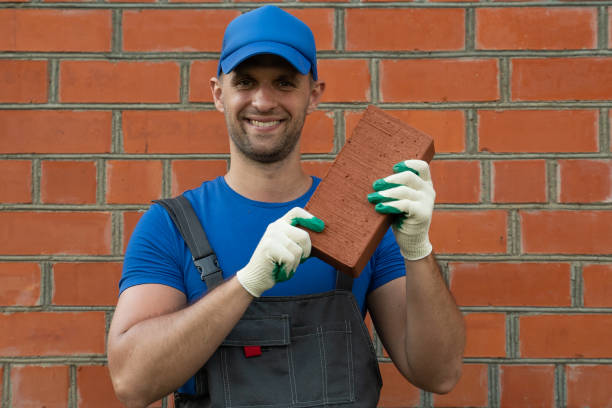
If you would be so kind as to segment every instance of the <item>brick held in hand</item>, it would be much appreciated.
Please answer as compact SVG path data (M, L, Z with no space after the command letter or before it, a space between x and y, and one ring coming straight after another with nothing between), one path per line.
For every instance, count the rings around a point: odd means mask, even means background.
M355 128L350 138L340 152L305 208L325 222L325 230L320 233L311 233L312 254L344 272L357 277L361 272L391 224L392 216L379 214L374 210L374 206L368 202L367 195L373 191L372 183L377 179L393 174L392 165L407 159L420 159L429 162L434 156L433 140L428 136L373 106L369 106Z

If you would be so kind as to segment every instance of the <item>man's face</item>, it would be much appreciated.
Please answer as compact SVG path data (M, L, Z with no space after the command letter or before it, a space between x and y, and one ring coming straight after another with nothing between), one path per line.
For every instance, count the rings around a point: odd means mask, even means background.
M232 143L246 157L257 162L268 163L281 161L297 148L305 117L316 108L324 85L313 81L309 75L302 75L284 59L274 55L265 54L252 57L239 65L230 73L210 80L216 107L224 113L228 130Z

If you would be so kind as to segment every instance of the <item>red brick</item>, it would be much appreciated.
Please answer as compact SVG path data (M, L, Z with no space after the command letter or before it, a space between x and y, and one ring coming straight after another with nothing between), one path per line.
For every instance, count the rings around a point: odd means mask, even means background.
M47 72L47 62L35 60L28 61L22 60L0 60L0 90L0 103L43 103L47 101L48 95Z
M609 340L612 335L612 315L535 315L519 317L520 331L520 354L522 358L608 358L610 354Z
M388 110L387 113L399 119L413 127L424 132L434 139L436 153L444 153L463 152L465 149L465 116L463 111L453 110ZM361 117L363 111L357 112L345 111L346 133L345 137L348 139L352 131Z
M225 160L176 160L172 162L172 195L176 196L189 189L199 187L204 181L213 179L219 176L223 176L227 172L228 164Z
M546 263L450 263L450 288L458 304L462 306L571 306L570 289L570 264Z
M328 171L331 166L332 162L330 161L301 161L302 167L307 174L315 176L320 178L324 178Z
M0 212L0 223L3 227L0 231L0 253L4 255L33 255L64 254L88 254L93 255L110 254L111 230L111 218L109 213L98 212Z
M459 406L482 407L488 406L488 381L487 366L479 364L464 364L463 366L461 379L452 391L445 395L439 395L433 394L434 407L455 407Z
M582 274L584 285L583 283L584 306L589 307L612 307L612 264L596 264L592 265L584 265Z
M512 80L511 89L512 99L520 101L553 100L612 100L612 58L584 57L577 58L515 59L511 62L512 70L511 74Z
M2 283L2 291L0 291L0 305L5 306L34 306L39 304L40 297L41 273L39 265L34 263L16 263L2 262L0 265L0 280Z
M539 366L531 365L501 365L500 370L500 408L528 407L555 408L554 387L555 382L554 371L554 366L550 365Z
M229 139L223 114L216 111L126 111L123 115L124 149L126 153L229 153Z
M580 203L603 202L612 202L612 160L558 160L559 202L575 202Z
M54 408L68 407L68 397L70 385L69 374L69 368L65 366L14 366L11 371L12 401L12 407L17 408L39 407Z
M447 102L470 101L496 101L499 97L498 70L497 60L491 59L469 59L433 59L411 60L383 60L380 65L381 101L386 102Z
M229 22L241 13L237 10L198 10L192 9L150 10L128 10L123 13L123 49L128 52L149 51L215 52L221 51L222 38L225 28Z
M506 330L505 315L501 313L470 313L464 316L466 331L466 345L464 353L465 357L506 357Z
M612 27L612 7L609 7L607 11L608 11L608 27ZM607 48L612 48L612 30L608 29L608 41L609 47Z
M492 201L498 203L521 203L532 202L541 203L547 201L547 186L546 161L542 160L508 160L504 161L492 161Z
M110 51L112 31L110 10L68 10L46 9L6 9L0 11L0 50L7 51L71 52L97 52Z
M612 211L586 211L526 211L520 213L522 234L522 247L524 253L557 253L580 254L612 254L612 235L609 228L612 223Z
M437 161L435 160L431 162L431 172L432 178L436 192L436 203L476 203L480 201L480 188L481 184L480 171L480 161L469 161L449 160Z
M379 402L377 407L390 408L399 408L416 407L420 405L420 390L412 385L403 377L392 363L378 363L383 381L383 385Z
M482 8L476 9L476 45L477 49L512 50L540 49L555 50L580 49L596 48L597 40L597 10L593 8L572 8L532 7L526 8L514 7L510 8Z
M122 160L109 160L107 163L107 186L106 201L109 203L150 203L150 201L161 197L162 165L160 161Z
M334 25L335 18L334 9L328 8L309 8L305 9L285 9L286 11L300 19L310 27L315 38L317 51L334 49Z
M130 238L138 222L144 213L145 212L123 212L123 222L124 226L123 231L123 252L124 254L126 249L129 242L129 238Z
M32 188L31 161L27 160L0 160L0 184L2 188L0 191L0 202L5 203L27 203L32 201Z
M105 312L64 312L60 313L48 312L24 312L26 313L0 314L0 327L10 327L10 330L5 330L0 338L0 353L5 356L24 356L98 354L104 354L105 332Z
M89 161L42 161L41 168L41 200L45 203L58 203L91 204L96 202L96 163Z
M210 80L212 77L216 77L218 60L208 60L206 61L196 61L192 62L190 69L189 98L190 102L213 102L212 94L210 86Z
M432 244L437 253L506 253L507 227L507 213L503 211L434 211L430 234Z
M346 49L350 51L389 50L408 50L412 51L425 50L439 51L444 50L462 50L465 45L465 11L460 8L445 8L379 9L365 9L355 8L346 10L345 24L346 28Z
M0 145L0 153L110 153L112 120L112 112L89 111L0 110L0 132L4 141Z
M591 366L583 365L568 365L566 368L567 390L567 408L600 407L608 407L612 401L612 395L610 392L610 385L612 382L612 366L596 365Z
M367 60L347 59L318 59L318 69L319 79L326 82L326 86L325 91L322 96L322 102L365 102L371 100L370 89L370 72Z
M58 305L101 306L114 306L117 302L118 294L118 283L121 276L122 264L118 263L103 262L101 263L58 263L53 266L53 284L54 289L52 303Z
M61 102L120 103L165 103L179 102L180 74L179 64L174 62L144 62L122 61L118 62L104 61L61 61L60 66L59 93Z
M78 408L111 408L115 407L119 408L123 406L116 397L114 391L107 366L79 366L77 369L76 383L77 381Z
M329 153L333 151L334 145L334 127L333 112L316 111L307 116L300 141L301 153Z
M569 110L557 111L547 110L541 111L510 110L506 111L480 111L478 117L479 151L535 153L544 152L595 152L598 148L597 136L598 132L598 113L593 110Z

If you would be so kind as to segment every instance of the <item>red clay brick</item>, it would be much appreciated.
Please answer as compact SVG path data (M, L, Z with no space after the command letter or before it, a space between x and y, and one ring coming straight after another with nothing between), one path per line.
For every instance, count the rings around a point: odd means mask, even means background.
M301 153L331 153L334 147L334 127L333 112L316 111L307 116L300 141Z
M6 329L0 339L0 353L5 356L24 356L98 354L104 354L105 332L105 312L64 312L60 313L48 312L25 312L23 313L0 314L0 327L11 327L11 331Z
M0 11L0 50L5 51L72 52L99 52L110 51L112 31L110 10L67 10L45 9L5 9Z
M487 366L479 364L464 364L463 366L461 379L452 391L445 395L441 395L433 394L433 402L435 407L455 407L459 406L480 407L488 407L488 381Z
M210 86L210 79L216 76L217 72L217 68L218 60L208 60L206 61L196 61L192 62L190 69L189 98L190 102L213 102L212 94Z
M78 366L77 371L76 380L77 384L78 408L121 408L123 406L116 397L114 391L107 366Z
M412 51L425 50L439 51L444 50L462 50L465 45L465 13L463 8L445 8L379 9L364 9L354 8L346 10L345 24L346 28L346 49L350 51L389 50L408 50Z
M298 18L308 25L311 29L315 38L317 51L328 50L334 50L334 24L335 18L334 9L328 8L286 9L285 9L285 10Z
M332 162L330 161L301 161L302 167L307 174L315 176L320 178L324 178L328 171L331 166Z
M53 266L53 285L54 289L52 303L58 305L99 306L112 306L117 303L118 293L118 283L121 276L122 264L120 263L102 262L104 263L58 263Z
M176 160L172 162L172 195L176 196L189 189L199 187L204 181L213 179L226 173L228 168L228 163L224 160Z
M111 138L112 116L111 112L91 111L79 111L5 110L0 110L0 132L4 141L0 145L0 153L105 153L110 152Z
M535 153L546 152L596 152L598 148L597 136L598 132L598 113L593 110L564 110L560 111L546 110L541 111L513 110L506 111L479 111L478 119L479 151Z
M58 203L91 204L96 202L96 163L89 161L42 161L41 168L41 200L45 203Z
M124 149L126 153L229 153L229 139L223 114L216 111L126 111L123 115Z
M123 50L131 52L150 51L216 52L220 51L224 31L229 22L241 13L237 10L198 10L192 9L150 10L128 10L123 12Z
M377 407L390 408L400 408L416 407L420 405L420 390L412 385L403 377L392 363L380 363L379 366L383 381L383 385L379 402Z
M557 315L535 315L519 317L520 330L520 354L522 358L606 358L610 356L609 340L612 335L612 315Z
M496 101L499 97L498 70L497 60L492 59L424 59L420 60L384 60L380 62L381 102L447 102L470 101Z
M39 304L40 297L41 273L39 265L34 263L18 263L2 262L0 265L0 280L2 283L2 291L0 291L0 305L5 306L34 306Z
M60 66L59 93L61 102L118 103L166 103L179 102L180 74L179 64L174 62L145 62L123 61L118 62L104 61L61 61Z
M582 272L584 284L583 283L584 306L589 307L612 307L612 265L608 264L595 264L591 265L585 265Z
M585 210L583 211L525 211L520 213L521 223L523 252L528 253L600 254L610 254L612 247L612 237L609 226L612 225L612 211L591 211Z
M88 254L93 255L110 254L111 230L111 218L109 213L99 212L0 212L0 223L3 227L0 231L0 252L4 255L36 255L59 254Z
M150 203L150 201L161 197L162 165L160 161L121 160L109 160L107 163L107 184L106 201L109 203Z
M137 224L141 217L145 213L140 211L136 212L127 211L123 213L123 222L124 226L123 231L123 252L124 254L126 249L129 242L129 238L130 238Z
M58 408L68 406L68 395L70 386L69 381L69 368L66 366L14 366L11 370L12 402L12 407L17 408L35 407Z
M555 381L554 374L554 366L550 365L501 365L500 370L500 408L528 407L555 407L554 388Z
M476 9L476 45L477 49L512 50L524 50L528 49L537 50L543 49L552 50L585 49L595 48L597 43L597 10L593 8L572 8L532 7L526 8L513 7L511 8L482 8Z
M492 161L492 201L498 203L523 203L532 202L541 203L547 201L547 190L546 161L542 160L508 160L504 161Z
M559 202L589 203L594 202L612 202L612 160L558 160Z
M0 90L0 103L43 103L47 101L48 96L47 73L47 62L35 60L28 61L24 60L0 60Z
M370 79L370 72L367 60L347 59L318 59L318 69L319 79L326 81L326 86L325 91L322 96L322 102L365 102L371 100Z
M465 116L463 111L453 110L388 110L387 113L397 118L415 128L422 131L430 136L434 139L435 147L437 153L452 153L465 151ZM346 133L345 137L348 139L352 131L363 113L364 112L345 111Z
M466 345L464 355L466 357L506 357L506 330L505 315L502 313L470 313L464 316L466 328Z
M571 306L570 289L570 264L550 263L453 263L449 264L450 270L450 288L458 304L463 306Z
M480 200L481 187L480 166L480 161L467 161L451 160L437 161L435 160L431 162L431 172L432 178L436 192L436 203L478 203Z
M27 203L32 201L32 188L31 161L27 160L0 160L0 185L3 189L0 189L0 203Z
M511 62L512 70L511 74L512 80L511 89L512 99L519 101L554 100L612 100L612 58L584 57L575 57L577 58L515 59Z
M506 253L507 215L506 211L488 210L482 211L435 211L433 217L430 233L430 239L436 253Z
M612 366L600 365L566 365L567 393L567 408L600 407L608 407L612 401L612 397L610 391L610 384L612 384Z

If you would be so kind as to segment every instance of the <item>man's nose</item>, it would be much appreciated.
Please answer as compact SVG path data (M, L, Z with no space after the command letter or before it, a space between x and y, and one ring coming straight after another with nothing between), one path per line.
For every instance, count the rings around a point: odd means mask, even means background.
M252 104L258 111L263 112L269 111L275 108L278 104L274 90L270 87L265 85L260 85L256 90L253 95Z

